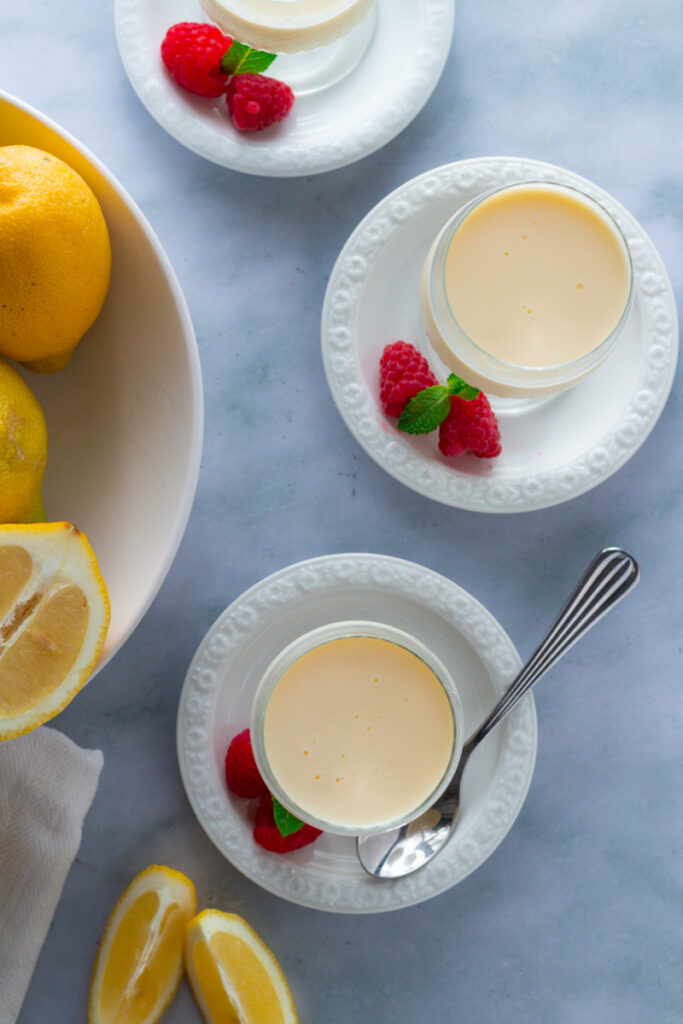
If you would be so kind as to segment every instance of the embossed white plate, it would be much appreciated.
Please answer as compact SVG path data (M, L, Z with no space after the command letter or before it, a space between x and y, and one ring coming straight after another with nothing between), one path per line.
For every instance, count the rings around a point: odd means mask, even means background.
M251 833L255 802L233 798L224 783L223 762L230 739L249 724L252 697L263 672L276 653L297 636L327 622L355 618L381 621L404 629L426 643L450 670L462 697L468 734L478 725L519 669L520 657L503 629L486 609L455 583L414 563L372 553L324 556L286 568L255 585L225 610L202 641L189 668L180 700L177 729L180 770L191 805L209 837L232 864L253 881L277 895L304 906L336 912L371 913L409 906L437 895L463 879L493 852L514 822L530 785L536 754L536 714L530 694L473 755L465 774L460 825L444 852L420 872L397 881L379 881L366 875L356 859L354 839L325 835L303 850L285 855L272 854L255 845Z
M193 151L220 165L251 174L282 177L314 174L344 166L374 152L401 132L424 106L439 79L449 51L453 29L455 0L379 0L377 25L372 40L358 67L339 83L327 89L297 98L292 114L283 122L260 133L240 134L233 127L222 99L215 101L195 97L176 86L165 72L158 52L167 28L179 21L207 21L206 16L195 0L114 0L115 24L120 55L131 84L149 112L167 132ZM278 78L277 60L269 73Z
M456 507L485 512L518 512L550 506L580 495L609 477L633 455L654 427L669 394L676 365L678 342L677 312L669 278L654 245L634 218L608 194L583 178L555 166L531 160L499 157L468 160L439 167L407 182L379 203L354 230L339 256L329 282L322 313L322 343L324 364L332 395L347 426L366 452L390 474L419 493ZM522 180L549 180L577 186L600 201L619 223L630 246L634 267L634 306L627 328L612 354L595 373L572 389L525 414L500 415L503 455L491 461L468 455L452 461L439 454L435 434L414 438L397 431L394 421L384 416L379 402L378 363L384 345L399 338L413 343L428 355L435 372L444 380L447 370L431 352L419 324L418 285L420 271L431 242L446 220L466 202L490 188Z

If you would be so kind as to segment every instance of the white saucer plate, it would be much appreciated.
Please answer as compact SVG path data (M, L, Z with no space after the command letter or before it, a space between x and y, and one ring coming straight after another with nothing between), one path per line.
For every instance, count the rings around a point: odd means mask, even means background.
M368 454L390 474L417 492L454 507L485 512L518 512L549 507L580 495L608 478L636 452L656 423L670 391L677 360L678 326L674 294L661 258L641 226L618 202L591 182L556 166L532 160L499 157L468 160L439 167L407 182L380 202L352 233L337 260L328 285L322 316L322 344L324 365L333 398L350 431ZM577 186L602 203L619 224L629 244L634 266L634 307L624 334L605 363L582 383L524 414L501 415L503 454L492 461L468 455L452 461L439 454L435 434L414 438L400 432L383 413L379 401L379 359L385 344L400 339L411 342L427 354L434 371L444 380L447 371L431 351L420 327L418 289L421 267L433 239L449 217L466 202L492 188L523 180L543 180Z
M335 86L297 98L293 112L285 121L260 133L241 134L233 128L223 98L215 101L195 97L175 85L165 71L160 58L160 44L169 26L180 21L206 21L206 15L194 0L114 0L115 26L120 55L129 80L147 110L167 132L194 152L218 164L247 173L282 177L311 175L347 165L379 149L403 130L424 106L439 79L450 49L454 18L454 0L378 0L378 21L372 40L358 67ZM268 73L277 78L277 60Z
M427 644L452 673L463 702L467 735L477 726L518 671L521 661L510 639L490 613L458 585L417 564L373 554L348 554L319 557L287 568L258 583L227 608L202 640L188 671L180 701L177 730L179 764L187 795L202 827L223 855L248 878L272 893L303 906L342 913L374 913L410 906L435 896L461 881L493 852L513 824L528 792L535 761L537 734L534 701L530 694L473 755L465 775L460 825L444 852L421 871L397 881L374 880L359 867L352 838L323 835L312 845L288 855L271 854L256 845L251 833L255 803L232 797L224 782L224 756L231 738L249 724L253 695L266 666L285 645L306 631L329 622L354 618L381 621L405 630Z

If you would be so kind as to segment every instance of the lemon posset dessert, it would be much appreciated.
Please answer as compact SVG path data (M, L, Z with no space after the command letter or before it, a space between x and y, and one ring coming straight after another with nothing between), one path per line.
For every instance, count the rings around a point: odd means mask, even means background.
M632 272L628 248L616 223L600 205L574 188L544 183L526 183L506 187L475 200L451 219L436 239L426 261L421 282L421 308L423 323L430 343L442 361L470 383L498 396L527 397L566 389L597 367L611 350L627 318L631 300Z
M228 35L254 48L265 50L279 55L272 69L273 76L286 82L297 96L318 92L337 84L355 69L368 49L374 33L377 17L376 0L199 0L205 12Z
M449 773L456 746L456 716L460 704L443 667L425 650L424 658L399 642L385 638L393 632L379 627L377 635L343 635L319 642L314 632L310 646L305 641L303 653L293 652L293 659L281 656L279 668L263 677L266 688L272 690L260 702L252 728L256 757L268 783L296 815L325 830L338 833L374 831L411 819L416 810L429 802ZM411 647L418 643L409 637Z
M358 26L374 6L377 0L199 0L206 14L228 34L251 45L277 53L295 53L329 45Z

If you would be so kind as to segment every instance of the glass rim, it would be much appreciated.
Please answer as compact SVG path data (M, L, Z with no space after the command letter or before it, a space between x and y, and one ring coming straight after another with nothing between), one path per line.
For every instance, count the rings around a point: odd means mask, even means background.
M298 637L283 648L270 663L263 674L254 695L250 725L253 751L259 769L269 790L284 807L301 820L332 835L364 836L378 833L408 823L428 809L445 789L459 761L464 741L464 713L459 693L450 673L440 659L424 643L400 628L369 620L343 620L320 626ZM436 676L448 700L453 726L453 740L449 758L439 782L420 803L400 817L370 825L345 825L318 817L296 803L280 785L270 767L265 747L264 734L265 718L270 698L286 671L304 654L335 640L357 637L385 640L402 647L421 660Z
M457 330L483 359L503 369L541 376L565 372L592 362L612 346L621 332L630 313L634 294L634 276L631 252L621 227L602 203L576 185L568 185L563 182L531 179L513 182L492 188L470 200L452 216L441 231L434 257L433 266L449 247L455 235L467 217L484 201L499 193L525 187L539 187L574 193L582 201L595 207L613 232L624 254L628 278L628 291L623 309L617 322L608 335L594 347L575 359L546 366L530 366L505 360L492 354L475 341L461 325L451 306L445 284L445 259L440 268L439 286L443 295L444 304ZM434 296L434 277L433 272L430 276L429 289L433 314L435 309Z

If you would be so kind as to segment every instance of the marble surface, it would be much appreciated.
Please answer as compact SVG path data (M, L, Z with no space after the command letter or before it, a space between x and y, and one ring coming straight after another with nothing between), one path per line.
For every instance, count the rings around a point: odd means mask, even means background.
M242 912L274 949L289 977L303 1024L459 1020L475 1024L679 1024L683 1010L681 946L683 811L681 724L681 389L679 380L655 432L630 462L601 487L563 506L499 518L448 509L407 490L379 469L355 444L330 402L319 355L319 315L327 277L348 232L381 197L408 178L441 163L478 154L524 155L562 164L594 180L625 204L648 230L667 264L680 302L683 286L683 85L680 74L683 10L679 0L626 4L617 0L577 0L570 5L529 0L460 0L451 56L437 91L417 119L389 146L356 165L312 179L278 181L241 176L202 161L167 136L138 104L118 61L108 0L62 4L31 0L1 10L0 85L53 117L99 156L139 202L167 249L187 296L200 344L207 404L204 456L194 512L174 566L143 623L116 658L54 723L78 743L104 750L105 767L83 838L19 1019L20 1024L67 1024L84 1018L90 972L102 927L123 886L149 862L169 862L194 878L201 904ZM529 797L511 834L480 869L444 896L389 916L340 917L294 907L258 889L222 859L194 820L180 783L175 756L175 713L183 677L198 641L225 605L260 577L294 561L326 552L365 550L411 558L452 577L490 607L525 655L594 550L611 542L627 547L642 561L641 588L579 645L538 689L539 753ZM163 1019L171 1024L200 1022L186 984Z

